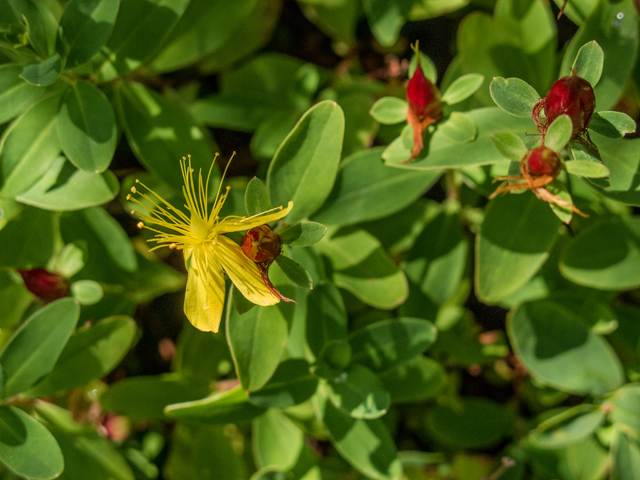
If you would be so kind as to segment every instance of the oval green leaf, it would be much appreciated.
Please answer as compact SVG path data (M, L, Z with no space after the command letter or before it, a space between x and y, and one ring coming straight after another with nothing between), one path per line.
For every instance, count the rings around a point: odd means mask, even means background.
M523 141L519 137L512 133L508 132L504 132L491 135L491 139L494 146L504 157L509 159L513 162L517 162L519 164L526 154L527 153L527 149Z
M619 360L611 348L600 336L593 334L581 319L569 309L547 299L523 304L510 312L507 318L507 332L516 354L525 367L538 381L565 392L598 396L619 388L624 381L623 371Z
M548 418L532 431L529 436L529 440L536 448L552 449L561 448L579 441L592 434L603 422L605 418L605 413L593 405L583 404L564 410L560 413Z
M447 383L447 376L443 366L438 362L430 358L418 356L394 368L387 370L379 375L383 383L385 388L390 394L392 403L413 402L421 402L436 397L443 389Z
M576 72L578 76L588 81L592 87L596 86L599 80L603 70L604 60L604 52L595 40L594 40L585 44L579 49L571 70Z
M23 68L21 65L5 64L0 66L0 124L4 123L21 113L38 100L46 89L35 86L27 82L19 76Z
M344 130L344 115L340 107L333 101L323 101L308 110L279 148L270 165L267 176L267 185L273 205L285 205L293 199L294 207L287 217L287 223L294 223L307 217L316 211L330 194L336 175L341 153Z
M509 78L495 77L490 84L490 94L497 106L506 112L517 117L527 118L531 118L532 114L532 109L541 98L534 88L525 81L518 78Z
M481 86L484 80L484 75L474 73L470 73L462 76L456 79L447 89L441 97L442 102L452 105L460 102L466 99L475 93Z
M248 183L245 192L245 206L248 216L253 216L271 209L271 205L269 197L269 194L265 185L259 178L253 177Z
M371 116L377 121L382 124L396 124L407 120L406 114L408 106L407 102L405 100L395 97L382 97L374 103L370 111Z
M290 258L281 254L276 258L276 262L283 272L294 284L307 289L313 289L313 284L312 279L309 273L299 264Z
M269 380L261 389L249 393L249 401L253 404L263 407L272 408L287 408L304 402L310 398L316 391L318 384L318 378L310 372L310 365L306 360L300 359L288 359L280 364L273 375Z
M60 101L58 116L58 128L62 149L72 163L81 169L88 172L97 173L104 171L109 165L115 151L117 137L115 115L107 98L101 90L85 80L79 79L74 84L67 87Z
M306 247L314 245L322 239L326 235L328 228L321 224L316 222L302 222L293 225L280 234L281 239L283 244L292 246L293 247Z
M57 79L61 71L62 65L60 55L56 53L51 56L42 62L29 64L24 67L20 75L27 82L35 86L47 86L53 84Z
M610 174L609 169L603 164L585 160L572 160L568 161L565 161L564 164L566 171L571 174L588 178L601 178L608 177Z
M591 118L588 128L600 134L609 138L621 138L628 133L632 133L636 131L636 124L634 120L625 113L613 111L595 112Z
M390 396L379 377L367 368L361 365L353 365L342 375L332 380L328 381L326 390L331 401L335 406L353 418L365 418L369 419L378 418L385 414L390 405Z
M334 340L343 340L347 334L347 312L342 297L338 289L332 283L322 283L309 293L307 300L306 333L306 340L312 355L318 360L322 358L322 354L327 345Z
M572 133L572 122L568 115L560 115L547 128L545 138L545 146L557 152L559 152L568 143Z

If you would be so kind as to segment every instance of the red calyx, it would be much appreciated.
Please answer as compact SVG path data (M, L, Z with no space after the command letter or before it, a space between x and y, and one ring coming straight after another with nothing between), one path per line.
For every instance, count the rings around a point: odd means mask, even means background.
M533 177L550 176L554 178L559 174L562 167L562 162L560 156L556 152L549 148L544 146L542 146L529 150L522 160L527 172Z
M572 138L576 138L586 131L595 109L595 97L593 89L588 81L580 77L575 72L568 76L562 77L552 85L545 99L544 105L544 109L547 125L549 125L559 116L565 114L569 116L573 124Z
M274 232L268 225L263 225L250 229L243 237L241 246L244 253L247 257L256 263L261 264L271 264L281 252L282 248L282 242L280 236Z
M61 298L68 296L70 292L70 288L69 281L62 276L56 273L50 272L44 268L36 268L32 269L19 269L18 271L22 277L26 288L44 302L48 303Z

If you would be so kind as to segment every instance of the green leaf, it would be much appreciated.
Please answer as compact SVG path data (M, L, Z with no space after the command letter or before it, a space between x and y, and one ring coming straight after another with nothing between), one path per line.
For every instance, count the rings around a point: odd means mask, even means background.
M612 108L621 96L628 79L633 70L633 66L629 60L637 55L639 33L637 14L632 1L627 0L617 4L613 4L600 0L592 11L589 17L572 39L564 54L560 71L562 75L568 75L578 53L586 42L595 41L603 49L605 60L599 83L593 87L599 110L607 110Z
M406 121L406 113L408 106L407 102L401 98L387 96L381 98L375 102L370 111L371 116L377 121L382 124L386 124L391 125Z
M255 305L244 297L240 291L232 285L231 293L231 297L233 305L238 314L242 315L252 309Z
M175 355L172 362L172 370L176 371L186 378L198 383L208 383L228 374L233 368L231 356L226 340L223 336L198 330L186 322L177 342Z
M24 111L39 99L46 89L35 86L25 81L20 75L23 69L22 65L5 64L0 66L0 124L5 123Z
M218 393L200 400L169 405L165 410L166 415L170 418L174 418L208 424L220 424L237 423L254 418L265 412L264 408L254 405L248 401L247 393L239 386L230 390Z
M504 157L509 159L513 162L517 162L519 164L526 154L527 153L527 149L523 141L513 133L507 132L492 134L491 139L494 146Z
M636 131L636 124L634 120L625 113L613 111L603 111L594 113L589 123L589 129L594 131L609 138L621 138L628 133L632 133Z
M115 175L108 170L98 174L79 170L63 157L58 157L47 172L30 188L16 196L17 201L43 209L58 211L72 211L103 204L113 199L117 195L119 188L119 183Z
M364 230L348 229L343 229L335 232L328 238L316 245L316 249L319 253L328 257L333 267L333 280L336 285L349 291L361 300L369 305L382 309L393 309L405 301L408 295L408 287L406 278L384 251L377 239Z
M540 382L565 392L596 396L604 394L620 387L624 381L622 366L610 346L599 336L592 333L579 316L558 303L546 300L542 300L523 304L510 312L507 319L507 331L511 343L519 359L530 373Z
M279 148L270 165L267 176L267 185L273 205L285 205L290 201L294 201L294 207L287 217L287 223L295 223L314 213L324 202L331 191L338 168L344 132L344 116L340 107L333 101L323 101L308 110Z
M245 207L248 215L251 216L267 211L272 207L269 199L269 194L266 187L262 181L256 177L253 177L248 183L245 192Z
M533 430L529 436L529 440L535 447L549 449L561 448L579 441L592 434L603 422L605 418L605 413L600 409L592 405L584 404L567 409L563 409L561 413L552 416L544 421Z
M253 443L256 461L259 467L274 466L288 472L294 468L306 446L304 433L281 411L277 409L271 409L253 421Z
M0 249L0 267L31 268L40 267L47 264L54 251L54 225L52 215L48 212L35 208L27 207L19 215L11 219L0 232L0 245L11 245L11 248ZM24 232L38 232L38 235L29 235Z
M431 58L424 53L420 52L420 57L421 67L426 78L430 81L435 85L438 78L436 66ZM418 65L418 55L414 54L411 59L409 64L409 68L407 73L409 78L413 77Z
M137 69L155 55L161 48L189 4L189 0L129 0L120 5L113 30L99 60L96 64L96 69L101 81L108 81Z
M140 84L132 83L123 83L116 91L116 101L129 143L137 157L149 171L155 174L180 193L183 181L180 172L179 160L188 154L192 154L192 167L197 173L200 169L208 173L213 156L210 137L205 130L195 125L191 117L172 101ZM215 168L211 174L215 179L219 174Z
M481 86L484 80L484 75L472 73L464 75L454 80L444 93L442 96L441 101L450 105L458 103L466 99L475 93Z
M384 388L383 384L376 374L362 365L353 365L341 376L326 383L326 390L331 401L335 406L353 418L362 418L369 419L378 418L386 413L390 405L390 395Z
M313 283L310 275L306 270L292 259L281 254L276 258L276 262L283 272L294 284L307 289L313 289Z
M107 98L102 91L89 82L79 79L74 84L67 87L60 101L58 116L58 129L62 149L72 163L81 169L88 172L97 173L104 171L110 164L116 147L117 137L115 115Z
M391 168L381 161L382 146L355 153L341 162L334 188L322 207L312 218L324 224L337 225L352 224L387 216L401 210L421 196L441 175L440 171L417 172Z
M168 405L200 399L209 393L208 385L196 385L175 374L167 374L157 376L140 376L130 377L112 384L108 390L102 394L100 400L103 410L127 415L135 420L142 419L165 419L165 409Z
M166 46L153 61L153 69L162 72L177 70L192 64L223 47L240 24L250 13L256 2L247 1L241 2L212 2L205 0L192 0L172 32Z
M578 76L588 81L592 87L596 86L602 74L604 62L604 53L602 49L595 40L594 40L585 44L579 49L574 62L571 68L571 70L576 72Z
M79 280L71 284L71 291L73 298L77 300L82 305L92 305L98 302L103 298L104 294L102 287L100 284L92 280Z
M464 114L474 123L477 129L475 141L464 143L452 143L450 139L436 128L431 137L425 143L425 148L417 160L409 163L402 163L410 156L411 152L407 147L400 145L400 152L390 157L385 150L383 157L388 165L400 168L420 170L429 170L447 168L459 168L496 163L505 159L497 152L491 141L491 135L495 133L510 132L517 134L522 138L527 138L525 132L533 127L531 120L516 118L495 107L489 107L469 111ZM397 142L401 139L397 139L389 146L398 148Z
M29 42L40 57L47 57L51 53L49 33L50 33L44 13L45 9L30 0L13 0L9 2L4 1L2 7L2 30L16 34L25 34L21 42L25 44ZM14 50L17 46L12 45Z
M47 86L53 84L57 79L61 71L62 65L60 55L56 53L40 63L34 63L26 65L19 76L29 83L35 86Z
M390 480L401 477L402 469L397 457L396 447L391 436L384 423L381 419L354 419L334 406L325 395L316 395L317 411L328 432L333 444L345 460L365 476L377 480Z
M91 326L80 329L71 336L51 372L26 393L25 395L42 397L64 390L88 384L92 380L98 379L106 375L117 366L132 345L136 331L136 324L131 318L123 316L116 316L104 319Z
M497 106L506 112L512 115L523 118L532 118L532 108L537 104L541 97L533 87L523 80L516 78L509 78L495 77L490 84L490 90L491 96Z
M245 461L241 454L234 449L233 439L228 436L224 426L208 425L202 425L191 423L180 422L175 425L169 454L164 475L175 480L204 480L208 472L215 472L215 480L235 480L247 478Z
M382 372L379 376L383 383L386 390L390 393L392 403L411 402L421 402L436 397L443 389L447 382L447 377L443 366L438 362L432 359L421 356L417 356L412 359L407 361L396 367Z
M56 48L59 54L66 59L66 66L72 68L88 62L106 43L112 32L120 4L119 0L71 0L66 6L60 22Z
M282 362L269 380L261 389L249 393L249 401L253 404L263 407L274 408L287 408L304 402L310 398L316 391L318 384L318 378L310 372L310 365L306 360L300 359L289 359Z
M437 331L435 327L431 322L415 318L397 318L373 323L352 333L348 339L352 349L352 355L351 362L362 364L376 372L382 372L398 366L427 350L436 339Z
M306 247L314 245L324 237L328 229L322 224L315 222L302 222L291 226L281 233L280 236L283 244L292 246L293 247Z
M558 197L569 205L573 205L573 200L567 188L563 183L556 179L550 183L545 187L550 193ZM568 225L572 221L573 213L571 207L567 206L562 206L550 202L548 205L560 221Z
M612 218L603 220L588 227L578 236L569 240L562 253L559 266L561 273L568 279L578 284L604 290L625 290L640 287L640 218Z
M489 203L476 243L475 289L478 296L483 302L490 303L498 302L514 292L528 281L539 269L547 258L559 232L559 223L546 204L530 192L519 195L508 194L496 198Z
M384 47L390 47L396 43L401 28L405 23L411 10L412 4L411 0L401 0L396 2L390 3L383 0L363 0L363 8L367 17L368 23L372 33L376 40Z
M590 161L582 160L571 160L569 161L565 161L564 164L566 171L571 174L588 178L601 178L608 177L610 173L608 168L602 164Z
M23 323L13 336L0 355L0 364L3 370L5 379L2 399L24 392L42 377L52 371L55 364L77 323L80 311L79 305L72 299L64 298L49 304L36 312Z
M254 391L262 388L273 374L279 363L287 341L289 324L292 316L292 308L298 308L294 305L287 305L282 302L274 306L268 307L254 308L241 315L231 308L227 308L226 326L227 330L227 338L232 354L238 377L244 389L248 391Z
M65 460L64 470L58 479L63 480L72 480L80 478L90 478L94 480L134 480L134 476L129 466L110 441L103 437L90 425L80 425L74 421L70 412L51 403L35 400L35 409L39 417L43 419L59 445Z
M468 449L486 448L498 443L505 437L511 434L513 427L513 421L512 414L504 406L486 398L474 397L463 397L458 405L453 406L445 405L439 405L427 411L426 420L427 428L435 440L450 447Z
M347 314L341 294L332 283L321 283L312 290L307 298L306 333L306 340L312 356L318 360L322 358L322 354L327 345L333 340L343 340L347 334Z
M622 429L614 429L613 434L613 439L611 447L611 453L613 460L613 467L611 477L612 480L632 480L636 478L640 475L640 445L637 441L629 437Z
M475 124L468 115L458 112L453 112L449 118L438 126L437 131L437 135L440 135L451 143L464 143L472 141L476 137L477 131Z
M27 290L19 273L9 269L0 271L0 302L3 306L3 311L0 317L0 328L5 328L17 325L23 318L24 314L33 301L33 294Z
M548 126L545 137L545 146L557 152L558 152L565 147L572 135L572 123L570 117L567 115L561 115L555 119L552 124Z
M56 117L59 100L57 94L43 99L34 105L11 125L3 134L0 146L0 180L2 184L0 191L0 197L13 197L27 190L41 178L50 168L55 161L60 151L60 143L58 138Z
M629 383L619 388L610 399L608 406L610 409L609 420L623 429L632 433L635 438L640 438L640 384L636 383Z
M58 478L64 467L64 458L59 446L55 439L46 428L23 411L12 406L0 406L0 460L10 469L18 475L36 479L49 479Z

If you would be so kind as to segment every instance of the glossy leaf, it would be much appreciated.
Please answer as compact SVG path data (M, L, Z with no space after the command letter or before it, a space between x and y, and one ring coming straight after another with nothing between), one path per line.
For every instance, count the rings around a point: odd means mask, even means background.
M333 279L336 285L348 290L365 303L383 309L391 309L396 307L408 297L408 288L406 277L386 254L377 240L364 230L352 230L344 229L336 232L322 242L317 244L316 249L330 259L334 270Z
M290 258L281 254L276 258L276 262L283 272L294 284L307 289L313 289L313 284L312 279L308 272L300 265Z
M382 162L380 157L382 148L374 148L356 153L341 162L334 188L322 207L312 218L323 224L336 225L352 224L383 217L401 210L423 194L440 176L441 171L417 172L391 168Z
M281 233L280 234L283 244L292 246L293 247L306 247L314 245L324 237L327 231L327 227L317 222L302 222L291 226Z
M46 89L35 86L25 81L20 75L22 68L20 65L4 64L0 66L0 124L7 122L24 111L39 99Z
M69 85L61 98L58 115L58 128L62 149L72 163L81 169L88 172L97 173L104 171L110 164L115 151L117 138L115 116L110 104L106 97L99 89L89 82L80 79L73 85Z
M580 47L572 66L571 70L576 72L578 76L588 81L592 87L596 86L601 76L604 62L604 53L602 49L595 40L593 40Z
M373 323L352 333L348 339L352 349L351 362L364 365L376 372L382 372L402 364L428 349L436 339L437 331L435 327L431 322L415 318L398 318Z
M601 221L589 227L577 237L571 240L564 249L560 261L560 270L565 277L578 284L606 290L632 289L640 285L640 219L634 218L619 219L614 218Z
M612 111L595 112L589 123L589 129L610 138L621 138L628 133L632 133L636 131L636 124L634 120L625 113Z
M115 198L119 189L119 183L115 176L110 170L96 174L77 169L63 157L58 157L47 172L32 186L15 198L22 203L35 206L42 209L58 211L66 211L77 210L103 204Z
M42 62L29 64L24 67L20 75L27 82L35 86L47 86L52 84L57 80L62 68L62 62L59 54L57 52Z
M598 110L607 110L612 108L620 97L633 67L627 59L636 57L638 50L639 27L636 20L637 14L631 1L626 1L616 4L603 1L599 1L589 17L569 43L562 60L561 75L569 75L571 67L579 51L586 42L595 41L603 50L605 60L601 77L594 89Z
M507 330L510 340L519 359L531 374L539 381L565 392L593 395L602 395L621 386L624 380L621 364L609 345L599 336L592 333L576 314L559 304L551 301L537 301L523 304L510 313L507 320Z
M321 283L310 293L307 299L306 332L306 341L312 354L316 359L320 359L325 347L333 340L341 340L345 338L347 334L347 314L342 297L338 289L331 283Z
M561 115L552 122L547 128L545 136L545 146L557 152L558 152L568 143L572 133L572 122L568 115Z
M175 374L166 374L158 376L139 376L127 378L111 385L107 391L101 395L100 402L104 411L125 414L133 419L151 419L156 418L165 419L165 407L181 402L186 402L202 398L209 393L208 385L194 384Z
M317 395L317 399L319 415L327 429L333 444L343 457L355 468L368 477L377 480L390 480L401 476L401 466L397 459L397 452L393 441L382 419L355 419L338 409L323 395Z
M264 408L254 405L248 401L247 393L239 386L230 390L216 394L200 400L169 405L165 410L166 415L170 418L180 419L194 421L207 424L220 424L237 423L254 418L265 412Z
M66 66L73 67L86 63L105 45L111 34L118 11L120 2L116 0L72 0L66 6L60 22L57 49L61 56L66 59Z
M329 195L333 186L341 151L344 132L344 116L340 107L332 101L324 101L311 108L302 118L277 151L270 165L267 176L267 185L273 205L286 205L288 201L294 201L294 207L287 217L287 223L294 223L307 217L316 211Z
M0 272L0 302L3 306L3 311L0 317L0 328L5 328L15 326L22 320L23 316L27 309L33 301L33 294L27 290L20 274L9 269Z
M498 107L510 114L518 117L527 118L531 118L532 110L536 103L540 100L540 96L533 87L524 81L518 78L509 78L495 77L490 84L490 90L491 96Z
M568 206L560 205L553 203L548 203L550 208L560 221L568 225L571 221L573 217L573 212L570 206L574 204L573 200L565 184L558 180L554 180L545 187L549 192L568 204Z
M80 311L79 305L72 299L66 298L55 301L39 310L26 320L15 333L0 355L0 362L4 375L4 388L2 392L2 398L6 398L23 392L32 386L42 377L52 371L54 366L77 323Z
M267 383L261 389L249 393L249 401L253 404L264 407L275 408L285 408L297 405L309 399L316 391L318 384L318 379L310 371L310 366L307 361L300 359L288 359L281 363Z
M565 168L569 174L590 178L601 178L608 177L610 173L607 167L600 163L582 160L571 160L564 163Z
M173 102L140 84L128 83L117 89L117 103L129 143L137 157L149 170L171 186L177 191L181 191L183 181L180 174L179 160L188 154L192 155L192 167L197 172L201 169L208 173L213 156L207 133L195 124L189 115ZM213 178L218 177L218 171L215 167L212 173Z
M474 73L464 75L456 79L447 89L443 94L441 100L443 102L452 105L460 102L466 99L475 93L481 86L484 80L484 76L480 74L472 74Z
M50 168L55 161L60 151L60 144L57 132L57 108L59 101L59 96L53 95L43 99L34 105L18 119L4 132L0 148L0 179L2 183L0 190L0 196L7 197L13 197L27 190L41 178Z
M406 121L406 113L408 108L408 104L405 100L395 97L382 97L374 103L370 112L371 116L377 121L382 124L395 124Z
M49 431L40 423L23 411L15 407L3 405L0 409L0 460L10 469L18 475L36 479L49 479L58 478L64 467L64 458L59 446Z
M532 193L526 192L520 195L507 194L496 198L489 203L480 232L476 239L475 289L479 298L488 303L497 302L514 292L523 285L535 274L545 261L558 235L559 223L545 202L540 201Z
M47 264L54 251L54 226L52 214L36 208L27 207L17 216L10 220L0 232L0 245L11 245L11 248L0 249L0 266L19 268L35 268ZM25 232L34 232L38 231L38 235L25 235Z
M247 185L245 192L245 206L248 216L252 216L269 210L271 206L267 189L264 183L256 177L253 177Z
M383 383L385 388L390 394L392 403L411 402L421 402L436 397L445 387L447 380L446 372L441 364L433 359L421 356L417 356L412 359L407 361L396 367L382 372L379 376Z
M364 0L363 6L371 30L376 40L382 45L386 47L390 47L397 41L400 30L407 18L411 9L412 3L408 0L402 0L396 3L391 4L382 0Z
M369 419L378 418L385 414L390 405L390 395L384 388L383 384L376 374L362 365L352 365L343 375L328 382L326 388L329 398L334 405L354 418L364 418Z
M504 157L509 159L513 162L519 162L523 159L527 152L524 142L519 137L512 133L506 132L502 133L497 133L491 136L491 139L494 146Z
M617 390L610 400L610 404L606 405L610 408L609 419L612 423L619 425L623 429L628 429L637 437L640 433L640 384L636 383L629 383Z
M623 430L615 429L613 433L612 450L613 463L612 480L634 480L640 473L640 445L634 438L630 438Z
M29 396L43 396L50 395L58 391L88 384L91 380L98 379L104 376L117 366L132 345L136 331L136 326L133 320L128 317L121 316L104 319L90 327L81 328L71 336L51 372L25 394Z
M275 466L285 471L292 470L298 461L305 446L305 438L303 432L281 411L277 409L271 409L253 421L253 442L256 460L259 467Z
M567 409L545 420L534 430L530 434L529 439L536 447L543 448L561 448L565 446L579 441L592 434L603 422L605 418L605 413L600 409L588 404L584 404Z
M104 294L103 290L100 284L92 280L79 280L71 284L71 292L74 299L81 305L92 305L98 302L103 298Z

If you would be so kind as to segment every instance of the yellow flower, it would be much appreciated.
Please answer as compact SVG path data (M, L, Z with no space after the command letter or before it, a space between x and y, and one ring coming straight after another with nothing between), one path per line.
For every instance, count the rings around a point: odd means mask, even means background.
M220 186L210 212L208 208L208 185L217 154L207 175L207 181L203 183L202 170L198 172L197 187L193 177L194 170L191 166L191 156L180 161L184 183L183 192L189 216L173 206L138 180L136 182L147 190L151 195L137 191L136 187L131 188L132 193L137 194L152 204L153 208L148 207L128 194L127 199L135 202L146 209L148 214L133 210L144 221L138 223L138 228L146 228L157 233L150 241L157 244L152 250L163 247L183 250L185 262L188 267L188 277L185 297L184 312L191 323L200 330L217 332L221 321L225 292L224 271L228 275L235 286L252 303L265 306L277 304L279 300L267 287L256 264L244 255L240 246L222 234L243 231L277 220L287 215L293 206L293 202L289 202L287 208L279 207L250 217L232 216L220 218L219 213L228 195L230 187L221 195ZM148 225L161 226L165 231L155 229Z

